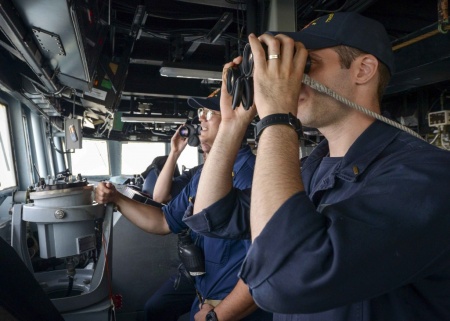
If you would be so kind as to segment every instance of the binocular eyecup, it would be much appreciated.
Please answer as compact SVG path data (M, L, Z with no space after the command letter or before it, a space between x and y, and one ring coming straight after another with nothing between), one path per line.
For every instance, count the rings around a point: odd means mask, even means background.
M198 127L194 126L190 124L187 124L181 127L179 132L181 137L188 138L193 135L198 135Z
M200 133L201 127L197 125L187 124L185 124L185 125L181 127L179 132L180 136L188 139L188 145L194 147L198 147L196 146L200 145L200 141L198 135L200 135Z
M233 110L242 103L244 109L247 110L253 105L253 81L251 76L249 77L245 76L239 69L235 68L229 68L227 74L227 90L229 94L233 96L232 102L232 106Z
M233 110L242 103L243 109L248 110L253 105L254 101L253 73L254 63L253 56L250 45L247 42L243 52L241 64L237 67L232 67L227 70L227 77L226 82L227 92L233 97L232 102L232 106ZM311 63L308 55L304 71L306 74L309 72ZM267 45L262 44L267 58Z

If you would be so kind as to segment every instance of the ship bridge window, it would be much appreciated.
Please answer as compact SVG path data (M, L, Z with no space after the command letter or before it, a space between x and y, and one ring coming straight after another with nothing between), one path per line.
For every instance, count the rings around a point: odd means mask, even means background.
M13 187L17 186L16 176L11 143L9 121L8 123L7 106L0 104L0 191Z
M152 162L155 157L167 154L166 151L165 143L145 142L123 142L121 154L122 158L121 163L121 175L130 175L139 174L145 171L145 170Z
M144 142L122 142L122 158L121 165L122 163L121 175L132 175L139 174L145 171L147 167L151 164L154 158L158 156L166 155L166 143ZM177 162L180 172L182 171L183 167L190 168L197 166L199 163L199 153L197 148L187 145Z
M200 163L198 159L202 159L203 156L198 152L198 148L187 145L185 149L178 160L179 171L182 172L183 168L183 166L188 169L192 168L196 166Z
M110 170L108 153L107 142L102 140L97 140L83 139L83 144L82 149L76 149L74 153L71 154L72 174L76 175L80 174L83 176L98 176L103 175L110 176Z

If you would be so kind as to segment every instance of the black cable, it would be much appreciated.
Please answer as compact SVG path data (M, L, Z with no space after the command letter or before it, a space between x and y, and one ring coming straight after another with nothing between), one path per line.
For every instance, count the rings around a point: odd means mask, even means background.
M73 288L74 278L73 276L68 276L69 280L68 284L68 288L65 296L68 297L69 297L71 293Z
M70 150L65 152L61 150L58 149L54 143L53 138L52 126L50 122L49 124L50 128L49 131L50 137L49 135L50 142L55 151L61 154L67 154L74 153L74 151L70 151Z
M221 18L217 16L197 17L192 18L192 17L187 18L181 17L173 17L157 15L153 14L149 14L148 16L156 18L169 20L188 21L194 21L213 20L217 20Z

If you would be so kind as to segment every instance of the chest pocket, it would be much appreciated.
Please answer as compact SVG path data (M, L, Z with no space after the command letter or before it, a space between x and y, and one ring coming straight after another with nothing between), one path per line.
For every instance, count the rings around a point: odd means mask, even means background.
M205 262L208 264L212 264L220 266L225 265L228 261L230 257L230 244L231 240L212 238L205 237L203 241L204 241L204 246Z

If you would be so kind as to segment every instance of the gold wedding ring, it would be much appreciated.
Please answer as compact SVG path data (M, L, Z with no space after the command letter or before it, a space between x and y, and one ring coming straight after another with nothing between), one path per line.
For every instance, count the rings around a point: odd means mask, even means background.
M268 60L276 59L280 58L280 55L276 54L272 55L270 55L268 56Z

